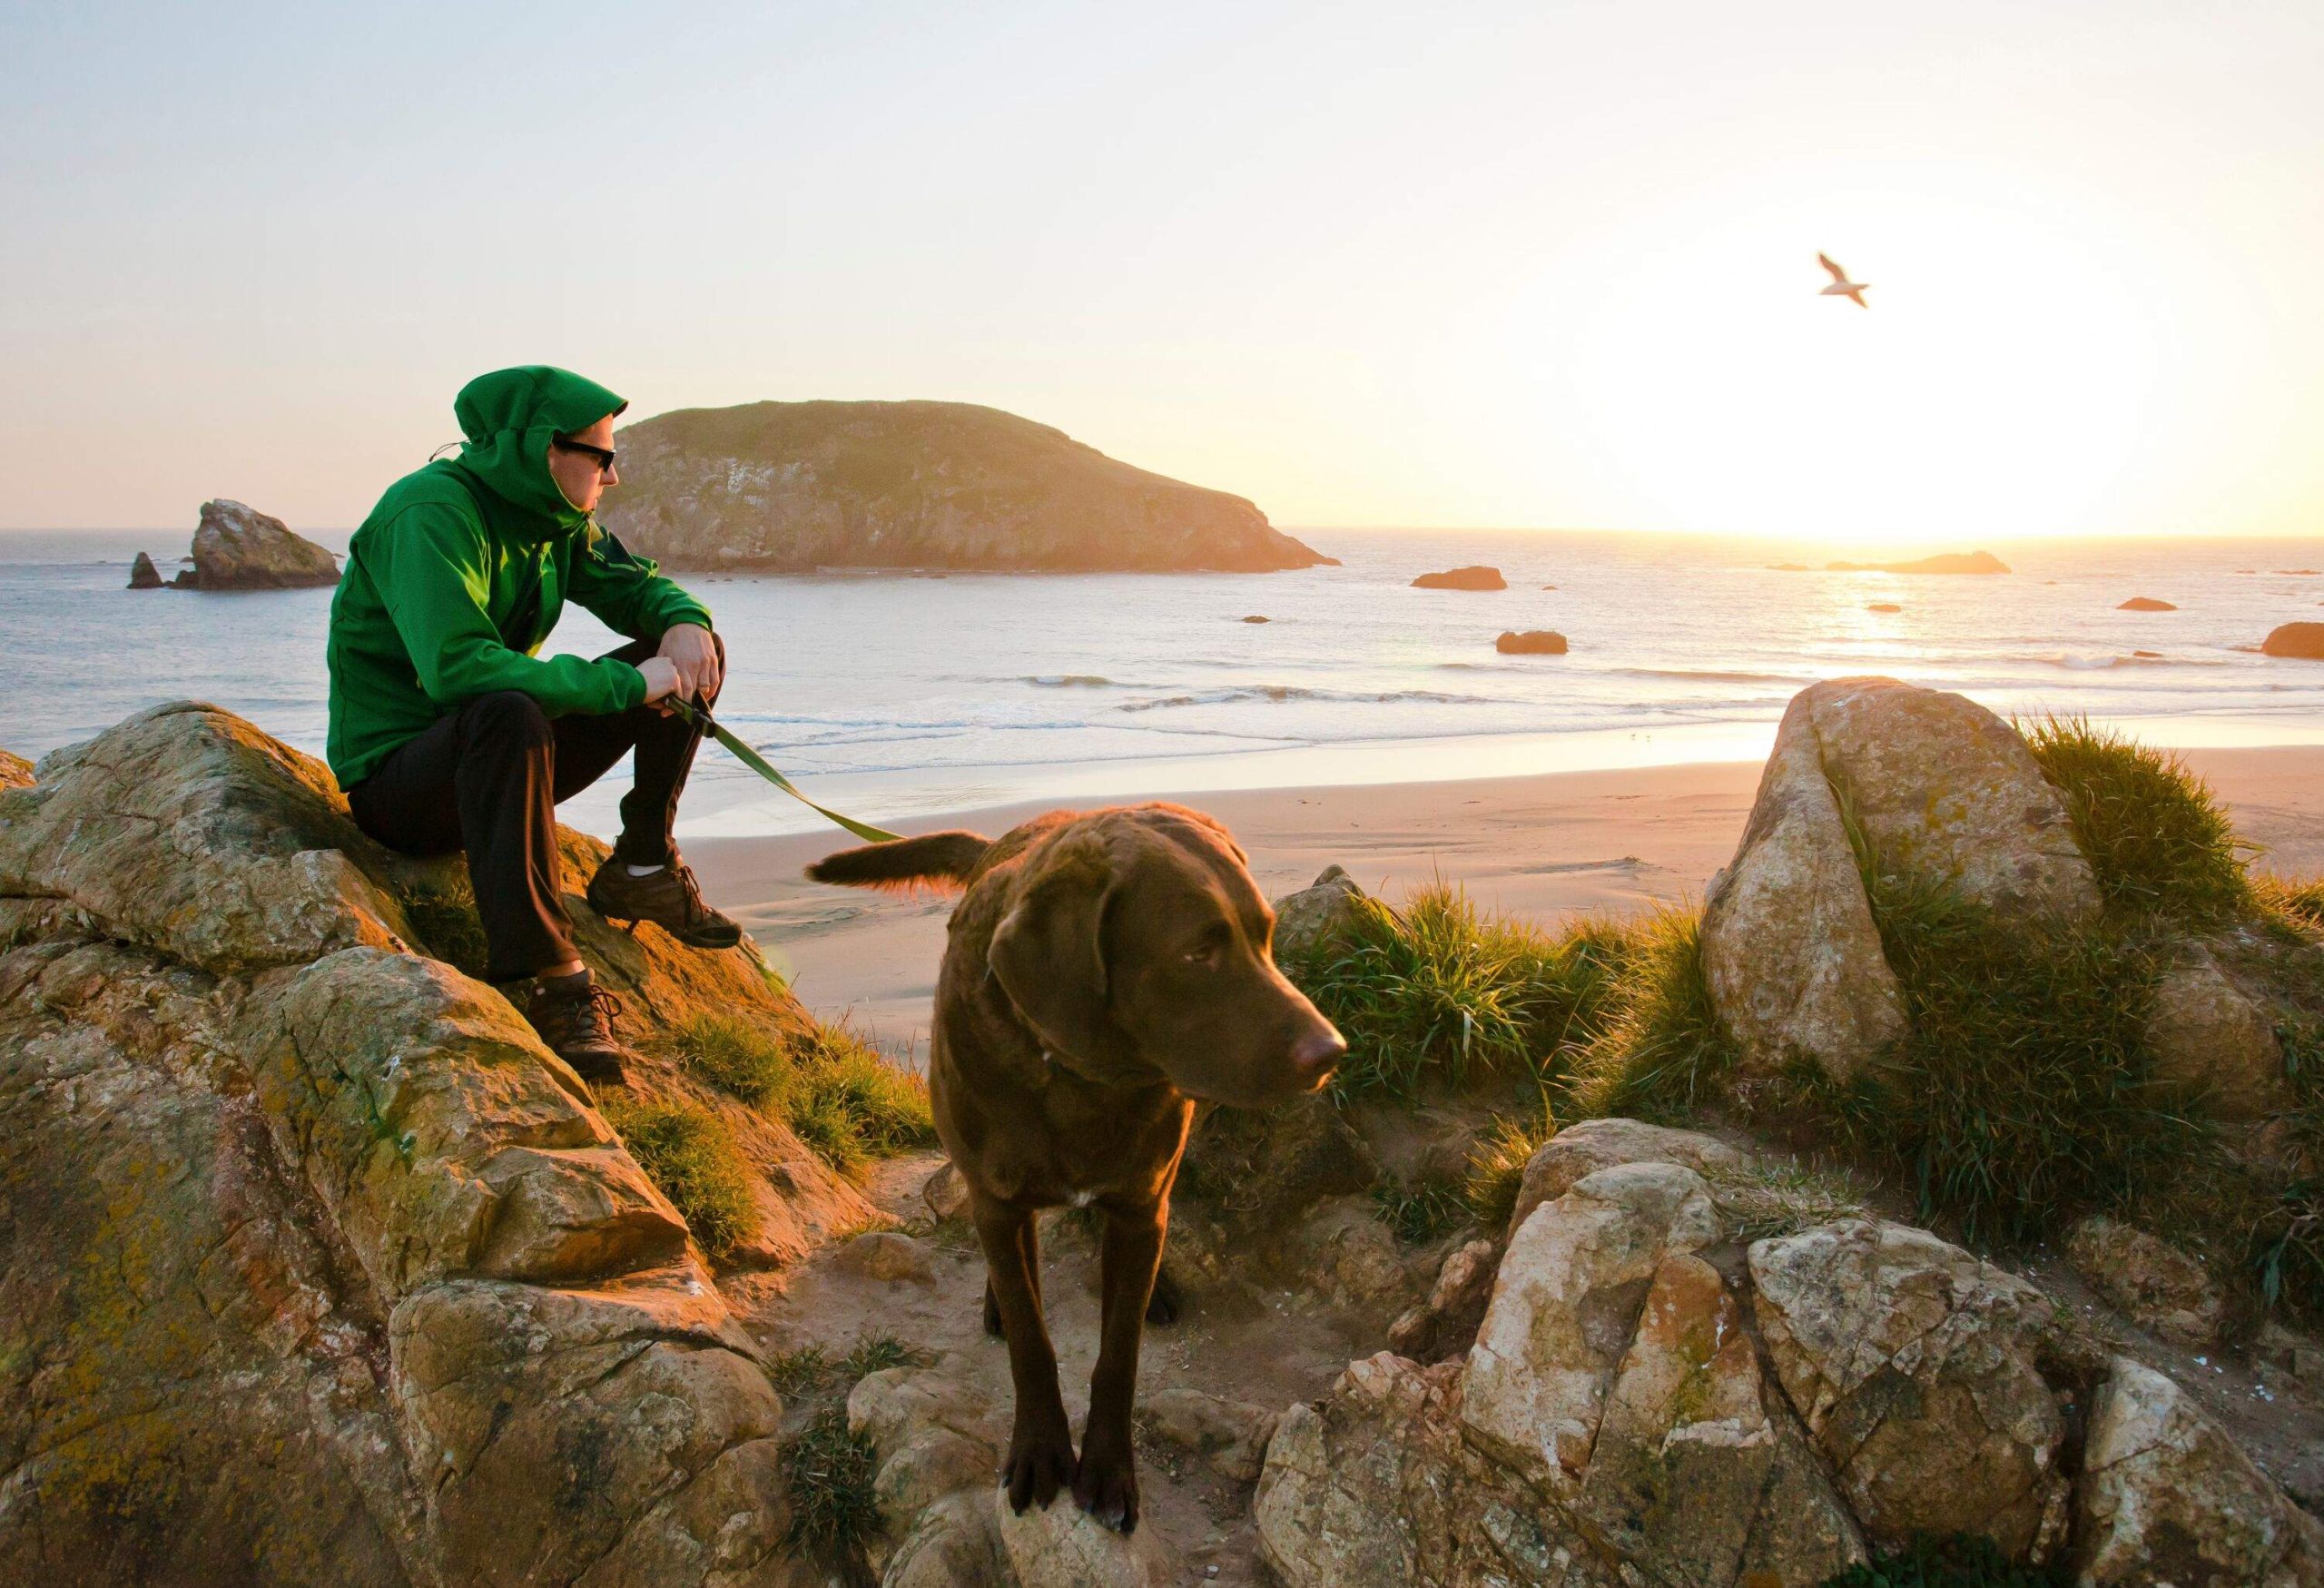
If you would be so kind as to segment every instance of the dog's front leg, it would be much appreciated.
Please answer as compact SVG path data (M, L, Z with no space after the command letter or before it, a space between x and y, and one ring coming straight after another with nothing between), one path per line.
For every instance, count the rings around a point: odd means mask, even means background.
M1107 1204L1102 1255L1102 1313L1100 1349L1092 1376L1089 1410L1074 1489L1077 1503L1099 1521L1128 1534L1137 1524L1138 1504L1133 1444L1133 1415L1142 1327L1159 1265L1167 1225L1167 1200L1157 1199L1144 1206Z
M1061 1487L1074 1480L1075 1464L1070 1432L1059 1388L1054 1349L1044 1322L1039 1290L1038 1236L1030 1211L971 1194L971 1215L982 1247L1009 1351L1015 1401L1014 1425L1010 1445L1000 1475L1013 1510L1022 1513L1029 1503L1046 1508Z

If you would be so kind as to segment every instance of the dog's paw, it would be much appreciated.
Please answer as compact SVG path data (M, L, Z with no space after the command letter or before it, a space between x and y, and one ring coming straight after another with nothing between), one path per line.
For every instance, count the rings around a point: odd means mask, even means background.
M989 1282L983 1293L982 1307L982 1327L988 1336L994 1338L1004 1338L1004 1328L997 1298Z
M1061 1431L1052 1435L1030 1435L1020 1432L1013 1438L999 1478L1013 1511L1021 1514L1030 1504L1045 1509L1061 1489L1075 1483L1077 1465L1069 1435Z
M1134 1457L1129 1447L1092 1449L1085 1444L1085 1453L1071 1484L1077 1504L1100 1524L1126 1534L1134 1531L1138 1519L1138 1495Z
M1150 1325L1166 1326L1176 1323L1184 1309L1183 1294L1179 1286L1165 1269L1157 1272L1145 1314L1145 1321Z

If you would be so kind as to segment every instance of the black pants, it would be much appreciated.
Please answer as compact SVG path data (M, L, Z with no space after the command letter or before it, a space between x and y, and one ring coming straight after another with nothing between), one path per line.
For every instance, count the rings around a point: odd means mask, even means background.
M684 721L645 705L615 715L547 717L528 695L505 690L469 700L398 748L348 794L354 821L369 836L406 854L432 855L464 850L488 950L488 978L515 980L578 957L562 902L554 806L602 778L626 753L635 750L633 787L620 804L622 829L614 857L640 866L669 863L675 853L673 832L677 804L702 735ZM659 640L637 640L609 655L635 665L656 654Z

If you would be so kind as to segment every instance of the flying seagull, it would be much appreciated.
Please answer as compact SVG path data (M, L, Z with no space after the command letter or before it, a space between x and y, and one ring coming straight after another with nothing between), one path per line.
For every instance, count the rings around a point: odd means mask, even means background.
M1869 308L1863 295L1867 284L1850 282L1845 271L1827 255L1818 252L1818 261L1833 279L1833 284L1822 289L1819 295L1843 296L1851 299L1858 307Z

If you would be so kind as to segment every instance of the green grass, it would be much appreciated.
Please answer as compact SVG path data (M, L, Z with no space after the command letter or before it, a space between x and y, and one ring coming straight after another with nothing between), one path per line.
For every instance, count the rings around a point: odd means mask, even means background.
M2285 1185L2253 1218L2248 1251L2257 1274L2261 1300L2269 1308L2281 1307L2307 1321L2324 1317L2324 1179L2309 1174ZM2296 1100L2290 1123L2309 1165L2324 1165L2324 1018L2308 1016L2288 1021L2278 1031L2285 1056L2285 1075Z
M810 1344L768 1357L766 1364L767 1376L778 1393L787 1397L806 1394L828 1381L834 1370L825 1346L820 1343Z
M1737 1054L1713 1009L1702 968L1699 912L1668 907L1630 926L1602 1023L1576 1056L1570 1097L1578 1117L1627 1116L1673 1125L1696 1119L1723 1098Z
M2057 1588L2071 1579L2053 1571L2011 1563L1991 1539L1979 1535L1958 1534L1940 1539L1916 1538L1902 1550L1879 1553L1869 1562L1851 1567L1827 1579L1821 1588Z
M723 1258L758 1232L758 1212L751 1190L752 1171L724 1123L708 1110L681 1101L609 1105L606 1113L632 1155L684 1218L700 1244L714 1258Z
M2139 745L2082 720L2053 716L2018 725L2044 774L2064 798L2077 844L2090 863L2108 909L2120 912L2160 912L2185 922L2214 919L2243 906L2250 895L2243 854L2225 813L2207 784L2170 752Z
M1293 967L1293 976L1349 1041L1350 1050L1333 1083L1344 1099L1375 1094L1403 1100L1417 1100L1431 1084L1459 1088L1488 1076L1531 1080L1552 1071L1559 1050L1588 1022L1605 995L1606 973L1598 939L1583 932L1560 938L1511 919L1482 913L1460 888L1436 883L1415 892L1401 912L1368 897L1360 902L1348 926L1312 962Z
M849 1386L873 1373L899 1366L925 1365L925 1356L884 1330L873 1330L860 1336L848 1354L838 1365L839 1373Z
M1526 1166L1538 1149L1555 1135L1556 1124L1545 1104L1537 1124L1519 1116L1505 1116L1472 1148L1462 1193L1473 1219L1488 1233L1497 1235L1504 1229L1515 1209Z
M924 1081L887 1063L873 1049L844 1030L823 1026L806 1038L785 1042L746 1020L704 1014L686 1022L673 1038L673 1049L689 1072L743 1101L782 1119L810 1148L843 1174L857 1175L873 1159L935 1143L935 1135Z
M1764 1238L1777 1238L1841 1219L1865 1217L1866 1208L1843 1179L1794 1162L1756 1161L1735 1169L1715 1169L1708 1175L1713 1199L1733 1240L1746 1245Z
M2266 912L2282 919L2295 937L2324 931L2324 878L2298 882L2269 876L2254 880L2253 888L2259 902Z
M842 1553L856 1550L880 1524L874 1492L878 1455L868 1436L851 1428L843 1400L825 1406L782 1446L791 1514L783 1542L789 1547L817 1547Z
M1403 1245L1424 1246L1470 1224L1473 1215L1459 1187L1439 1180L1403 1181L1391 1178L1373 1187L1372 1196L1376 1214Z

